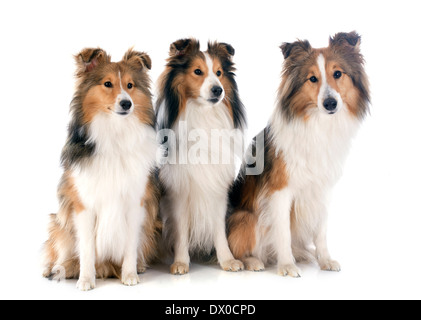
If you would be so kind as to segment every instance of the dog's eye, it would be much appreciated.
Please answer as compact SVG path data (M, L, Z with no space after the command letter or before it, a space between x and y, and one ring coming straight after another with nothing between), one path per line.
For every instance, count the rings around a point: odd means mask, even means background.
M342 72L340 71L335 71L334 75L333 75L335 79L340 79L342 76Z
M217 71L216 73L217 77L219 77L223 74L222 73L221 71Z
M196 69L194 72L195 74L199 76L203 74L203 73L200 69Z
M313 83L317 83L318 82L318 78L314 76L312 76L309 80Z
M112 88L112 83L109 81L108 81L104 83L104 86L108 88Z
M132 83L128 83L127 87L128 89L132 89L133 88L133 84Z

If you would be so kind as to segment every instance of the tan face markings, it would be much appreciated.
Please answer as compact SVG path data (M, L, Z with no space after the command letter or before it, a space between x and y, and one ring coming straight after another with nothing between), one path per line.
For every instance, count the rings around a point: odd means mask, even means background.
M200 98L207 100L211 97L210 94L212 87L216 85L221 85L220 81L223 75L221 63L216 58L211 62L212 66L211 70L210 65L206 53L203 57L201 56L196 57L191 64L191 66L186 72L179 75L174 81L173 86L178 87L182 95L181 100L185 102L189 99L196 99ZM213 61L217 61L216 65Z
M191 66L188 70L186 74L181 78L183 78L181 83L182 87L182 92L184 93L186 100L190 98L197 99L200 95L200 91L203 84L209 72L208 67L205 61L200 57L196 57Z
M154 111L151 99L143 91L136 89L131 89L130 94L131 98L134 104L134 113L139 120L143 123L148 124L152 126L154 125L155 117Z
M294 114L301 117L305 121L309 119L311 113L310 111L318 107L322 112L328 112L324 106L326 99L331 98L337 101L338 107L335 112L341 108L343 104L343 100L342 97L344 93L341 87L343 79L345 74L338 62L332 59L332 54L323 50L315 50L315 51L311 59L306 66L302 67L308 69L307 73L305 76L305 82L297 94L291 99L290 106L294 111ZM288 81L295 81L286 76L283 83L288 84Z
M214 58L212 59L213 67L213 72L218 78L222 78L223 76L223 69L220 60L216 58Z
M133 79L130 75L129 73L125 73L123 74L122 74L120 83L121 89L125 91L130 95L130 93L132 93L135 88L135 84Z
M340 93L337 86L337 80L340 80L342 73L338 71L337 75L335 71L331 70L335 64L331 59L327 58L323 52L317 57L317 62L319 69L321 73L321 86L318 98L318 106L321 111L331 115L337 113L342 109L343 105L343 101Z
M220 59L216 57L212 57L213 71L217 78L221 84L222 87L225 92L225 96L223 100L224 104L228 107L231 117L233 117L234 112L229 98L233 95L231 84L229 80L225 75Z
M328 85L333 89L338 92L340 92L341 91L339 86L343 79L344 73L343 69L340 68L336 62L332 61L331 61L327 63L326 70L326 76ZM335 76L340 76L339 78L335 78Z
M327 61L326 70L326 76L328 85L339 94L340 97L349 112L357 117L358 111L358 92L355 87L351 79L337 61L333 60Z
M310 68L309 72L307 76L307 80L301 91L297 96L295 100L296 104L302 108L299 113L307 117L307 113L306 111L310 108L316 108L318 104L318 98L319 94L322 84L321 77L322 79L322 74L317 66L314 63Z
M132 74L133 71L129 68L117 64L110 67L112 70L105 74L99 84L90 88L85 97L82 104L83 110L83 119L84 123L90 123L98 113L121 113L125 111L130 112L134 111L141 122L149 124L153 123L155 118L151 116L152 105L150 98L146 91L141 88L136 86L136 83ZM119 103L123 100L128 100L132 103L132 107L128 110L123 110ZM136 106L144 110L137 110Z
M102 112L105 113L110 113L114 112L114 109L117 98L122 92L121 87L120 78L117 72L108 72L103 78L99 84L89 89L83 101L83 105L84 123L90 123L96 115Z

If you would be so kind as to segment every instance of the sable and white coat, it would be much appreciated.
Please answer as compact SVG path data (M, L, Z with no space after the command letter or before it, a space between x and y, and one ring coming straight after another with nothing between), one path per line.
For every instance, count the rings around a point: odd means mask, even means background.
M235 260L229 249L226 234L226 217L228 201L228 191L235 178L234 149L231 145L233 130L238 129L241 133L245 123L244 110L238 96L237 87L234 79L232 57L234 50L230 45L217 43L209 44L208 52L201 52L199 43L193 39L186 39L175 42L171 46L167 68L161 77L157 112L158 128L167 132L164 144L168 150L168 157L160 172L160 178L165 189L165 195L162 200L161 209L164 222L164 233L168 243L174 254L174 262L170 269L172 274L184 274L189 271L190 255L198 252L208 254L215 248L220 266L226 270L237 271L243 268L242 263ZM216 144L212 145L212 134L220 135ZM228 152L228 160L223 162L224 152Z
M343 165L351 145L352 140L368 110L369 99L368 82L363 67L363 59L359 51L360 36L353 32L348 34L340 33L330 40L329 48L313 49L307 41L282 44L282 49L285 59L282 81L279 91L279 102L263 134L264 147L256 161L264 161L264 172L258 176L247 176L245 164L230 194L232 213L229 219L229 243L235 257L242 260L248 270L263 270L266 262L273 260L278 263L278 270L281 275L299 276L300 272L295 264L296 260L317 260L323 270L340 271L340 264L331 259L327 246L327 209L330 192L341 175Z
M68 139L62 154L64 173L58 191L60 203L60 209L57 215L51 215L50 236L44 247L45 276L54 276L58 278L79 278L77 285L80 290L89 290L95 288L95 277L119 277L124 285L135 285L139 283L138 271L144 271L147 264L156 255L159 226L157 214L158 210L159 189L152 173L156 165L156 157L158 148L154 126L155 120L151 99L149 78L145 69L150 69L150 59L146 54L129 50L121 62L112 64L109 56L101 49L84 49L76 58L78 66L78 86L71 108L71 120Z

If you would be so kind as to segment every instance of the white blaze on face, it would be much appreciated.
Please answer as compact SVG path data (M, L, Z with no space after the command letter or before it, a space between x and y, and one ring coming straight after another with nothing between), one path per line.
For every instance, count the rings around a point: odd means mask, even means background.
M213 67L213 62L211 58L208 53L204 53L208 70L208 74L202 85L201 89L200 90L200 97L208 102L213 99L218 99L218 102L222 101L225 97L225 92L222 85L217 76L214 72ZM211 88L218 87L222 89L222 94L218 97L214 96L214 95Z
M119 71L119 83L121 92L120 93L117 97L116 99L115 106L115 112L118 113L125 113L129 114L133 112L134 106L134 104L129 94L125 89L123 86L122 81L121 73ZM129 110L124 110L121 105L121 101L130 101L132 106Z
M324 106L325 100L331 98L337 100L337 107L334 113L339 112L343 105L343 101L339 93L329 85L327 78L328 76L326 70L326 64L325 57L321 53L317 60L317 61L321 76L321 85L318 97L318 105L319 109L325 112L329 113Z

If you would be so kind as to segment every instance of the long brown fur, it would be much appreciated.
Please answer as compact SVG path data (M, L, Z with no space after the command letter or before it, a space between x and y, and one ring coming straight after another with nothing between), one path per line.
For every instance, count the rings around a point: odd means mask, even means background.
M63 277L67 279L77 279L79 276L80 268L79 259L75 252L76 235L70 222L68 225L63 225L59 214L50 214L49 238L44 245L44 253L47 264L43 274L44 277ZM142 200L147 212L143 228L143 254L138 257L138 272L141 273L145 272L147 268L159 258L159 246L162 230L162 222L159 216L159 205L161 194L161 187L154 172L150 177L145 196ZM97 278L105 279L108 278L117 278L121 279L121 263L117 264L111 261L106 261L96 265ZM58 248L65 249L68 253L68 258L64 263L60 263L60 269L55 269L58 257ZM64 207L63 210L71 210L71 207ZM64 275L55 273L64 271Z
M154 128L155 124L155 117L150 90L150 80L146 70L151 68L151 59L147 54L130 49L120 63L111 63L111 58L103 49L85 49L75 56L77 68L76 74L77 82L77 90L71 105L72 120L69 127L69 136L62 153L62 163L64 170L58 189L59 210L58 214L50 214L49 237L43 247L44 268L43 277L54 277L71 279L79 277L80 267L79 258L76 251L77 243L73 220L73 214L81 213L85 208L80 199L71 174L74 166L88 160L95 150L95 146L90 144L87 134L91 122L98 108L104 108L106 98L115 100L114 93L107 95L100 91L105 89L97 84L105 77L114 75L118 71L136 85L136 90L132 90L131 98L137 107L134 112L136 117L144 124ZM138 272L144 272L149 265L158 258L158 243L161 235L162 225L159 215L159 203L161 195L161 187L154 171L150 175L144 198L139 200L139 206L144 206L147 214L145 218L142 235L143 247L138 256ZM96 265L97 278L121 277L121 270L122 264L109 261L105 261Z
M317 106L317 97L313 92L319 92L304 85L308 80L316 64L317 58L322 52L326 59L328 72L332 74L335 69L341 66L345 75L341 80L341 88L335 83L328 83L339 92L347 105L349 113L361 121L369 111L370 96L369 91L368 78L364 70L364 59L358 48L362 38L355 32L349 33L339 33L329 40L329 48L313 49L308 41L299 40L293 43L284 43L281 47L285 59L283 68L282 79L279 91L279 105L283 118L287 121L307 121L311 113ZM282 149L277 155L273 137L273 128L269 125L262 133L264 137L264 169L261 175L255 176L246 174L247 165L245 163L230 193L231 210L228 222L228 238L230 246L235 258L244 260L251 256L257 241L256 237L258 223L265 209L266 200L275 192L288 186L289 169L283 158ZM293 201L291 209L291 228L294 232L299 213ZM308 253L303 251L294 251L295 260L309 259ZM258 230L261 235L265 235L265 230Z

